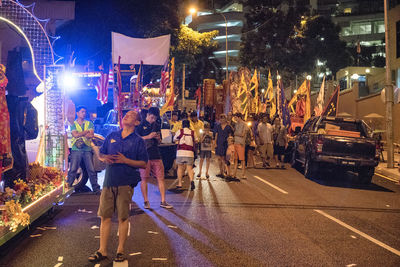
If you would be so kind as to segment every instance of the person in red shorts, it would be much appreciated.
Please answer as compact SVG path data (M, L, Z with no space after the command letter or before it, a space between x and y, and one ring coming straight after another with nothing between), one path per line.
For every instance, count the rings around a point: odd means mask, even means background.
M149 158L146 168L140 170L141 180L141 189L144 200L144 209L150 209L150 205L148 197L148 182L151 173L156 177L161 197L160 207L170 209L174 207L167 203L165 199L165 191L164 168L160 152L158 147L160 143L161 139L161 130L160 124L157 123L157 119L159 118L159 109L155 107L151 107L148 111L145 118L140 125L136 128L135 132L145 140L146 146Z
M241 163L242 174L240 178L245 179L245 140L246 134L249 129L247 125L243 120L243 115L240 113L235 113L234 117L236 121L234 128L234 137L235 155L236 153L235 160L234 171L233 176L236 177L238 166L238 159L239 161L240 159Z

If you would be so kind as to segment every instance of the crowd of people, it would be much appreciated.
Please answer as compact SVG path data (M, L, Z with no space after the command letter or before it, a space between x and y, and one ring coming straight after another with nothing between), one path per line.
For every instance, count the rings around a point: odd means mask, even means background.
M127 236L130 205L134 188L140 183L145 209L150 209L150 204L148 196L148 183L152 176L156 178L161 199L160 207L170 209L174 207L166 202L164 166L159 148L162 140L161 130L162 124L158 108L153 107L147 110L127 112L121 122L121 130L113 132L107 136L100 150L100 159L107 164L102 191L98 185L96 173L93 166L93 155L90 141L94 134L93 124L85 119L86 113L86 107L77 107L77 118L71 128L72 137L70 164L67 183L72 187L75 179L77 170L82 160L87 169L94 192L101 192L98 214L101 218L100 233L100 247L94 254L89 257L89 261L97 262L107 258L107 247L113 213L117 211L119 222L119 243L116 256L113 261L123 261L127 258L124 253L124 246ZM177 180L176 189L182 189L185 173L190 179L190 190L195 190L194 177L202 178L205 166L205 178L210 179L210 164L214 152L218 162L218 172L216 176L225 179L246 179L246 169L256 167L259 158L263 167L272 167L274 162L278 168L283 168L283 156L287 143L287 131L278 116L271 121L266 114L252 115L245 122L241 113L235 113L221 114L215 122L202 121L196 112L186 113L172 112L168 125L173 137L173 142L177 143L175 164L177 171ZM198 168L194 161L199 157Z
M194 174L192 174L195 159L200 156L197 178L202 177L202 172L204 161L206 161L205 177L209 179L209 168L213 151L218 161L219 172L216 176L221 178L230 179L246 179L246 168L254 168L259 161L264 168L271 167L284 168L283 157L288 144L287 129L282 123L281 118L275 117L272 121L267 114L254 114L244 121L242 113L235 113L221 114L217 120L212 124L216 125L211 130L211 123L201 121L196 112L192 112L189 116L185 113L181 113L180 120L177 112L173 112L169 121L169 126L174 137L174 141L178 142L177 154L178 176L179 181L177 188L181 188L181 179L185 169L187 170L191 183L191 190L195 188L193 181Z

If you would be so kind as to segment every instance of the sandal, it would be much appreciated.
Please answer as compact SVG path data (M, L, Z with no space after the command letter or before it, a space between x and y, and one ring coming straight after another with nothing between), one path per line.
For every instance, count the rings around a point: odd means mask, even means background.
M210 176L207 174L206 173L206 177L208 180Z
M91 262L96 262L96 263L109 258L106 257L108 256L101 255L103 254L98 251L96 251L93 255L89 256L88 260Z
M127 259L123 253L117 253L115 258L114 259L115 262L124 262L126 259L127 261Z

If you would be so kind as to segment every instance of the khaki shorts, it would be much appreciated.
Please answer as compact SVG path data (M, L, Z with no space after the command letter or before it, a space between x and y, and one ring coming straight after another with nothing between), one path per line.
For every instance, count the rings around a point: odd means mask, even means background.
M104 187L101 192L100 201L98 212L98 216L105 218L111 218L117 209L118 218L121 220L125 220L129 218L130 212L130 203L132 202L132 198L134 190L131 186L127 185L126 186L110 187Z
M273 144L271 143L266 143L268 144L264 144L260 146L260 150L262 158L266 159L268 157L270 159L274 158L273 157L274 150L273 148Z
M245 149L244 145L238 144L234 144L235 151L236 155L238 158L238 160L243 161L245 160Z

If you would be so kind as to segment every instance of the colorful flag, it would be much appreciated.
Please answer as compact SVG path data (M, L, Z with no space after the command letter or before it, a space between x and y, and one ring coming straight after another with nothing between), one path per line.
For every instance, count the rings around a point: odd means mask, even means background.
M325 82L325 74L323 78L323 79L317 99L317 102L315 108L314 107L315 116L320 116L322 113L324 104Z
M163 96L166 92L169 82L169 72L168 67L169 63L169 59L167 59L161 72L160 89L161 96L162 94Z
M100 66L101 72L97 85L96 84L95 88L97 92L97 100L99 100L102 104L106 104L108 101L108 90L109 82L113 82L113 70L111 66L110 67L108 73L104 70L102 66Z
M340 85L338 85L336 89L330 99L322 113L321 116L336 116L338 112L336 111L338 110L339 98Z
M200 111L201 102L202 96L201 87L199 86L195 93L195 98L197 102L197 110L199 114Z
M250 85L251 87L250 92L254 91L254 96L253 103L255 107L255 113L258 113L259 106L258 95L258 90L259 84L258 79L257 72L255 69L252 79L250 81Z
M304 120L304 124L310 117L311 119L311 106L310 87L310 80L307 80L306 83L307 84L306 89L307 87L306 91L305 108Z
M172 111L174 106L175 96L174 86L175 68L175 60L173 57L171 60L171 69L169 77L170 77L170 93L167 97L167 99L163 107L161 108L160 113L161 116L166 112L170 110Z
M143 61L141 61L137 77L135 87L135 91L137 92L141 91L142 87L142 75L143 69L142 71L143 67Z
M265 102L268 102L270 105L270 117L271 119L275 116L276 112L276 100L274 97L274 89L270 71L269 70L268 81L268 87L264 96L265 99L269 99Z
M283 84L279 78L278 83L279 88L280 94L279 92L280 100L279 102L280 106L282 121L284 126L290 126L291 122L290 117L290 113L288 108L288 104L286 99L284 90L283 85Z
M309 83L307 83L307 80L304 80L304 81L301 85L297 90L297 91L288 104L289 108L290 107L297 101L299 95L305 95L307 94L308 86L309 88Z
M240 85L239 90L238 97L240 101L240 105L242 113L246 113L245 112L248 106L248 88L245 80L244 73L242 73Z

